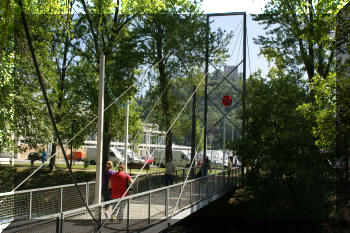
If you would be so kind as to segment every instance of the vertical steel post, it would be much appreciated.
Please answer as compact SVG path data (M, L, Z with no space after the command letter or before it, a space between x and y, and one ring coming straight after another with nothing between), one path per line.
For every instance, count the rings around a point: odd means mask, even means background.
M226 132L226 117L224 117L223 120L223 150L222 167L224 173L225 170L225 148Z
M206 163L205 156L206 158L207 142L207 126L208 106L208 79L209 73L208 75L209 57L209 26L210 28L209 21L209 16L207 13L206 20L207 25L206 32L206 50L205 55L206 59L205 72L205 90L204 97L205 95L204 102L205 100L204 113L204 140L203 157L203 165L205 165L204 163Z
M191 146L191 164L192 164L195 157L196 141L196 87L194 84L193 89L194 93L193 97L192 110L192 129ZM190 172L190 177L193 178L194 176L194 172L192 168Z
M130 198L128 198L127 201L127 232L129 232L130 224Z
M140 180L136 179L136 193L139 193L138 189L139 191L139 181Z
M64 231L64 216L63 211L60 215L60 229L59 233L63 233Z
M199 182L198 185L199 189L198 192L199 190L198 194L199 200L198 201L202 200L201 199L201 184L200 186L201 182L201 178L199 178L198 181Z
M169 189L167 186L166 191L165 206L165 214L166 218L168 218L169 212L168 210L169 206Z
M60 213L64 212L63 211L63 187L61 187L60 190Z
M128 135L129 119L129 100L127 101L126 112L126 118L125 125L126 123L125 134L125 169L126 167L125 171L127 172L128 162L127 154L128 146Z
M29 214L28 219L31 219L32 213L32 191L30 191L29 196Z
M151 190L151 175L148 175L148 190Z
M242 104L243 112L245 111L246 107L246 50L247 42L246 40L247 36L246 17L246 13L244 13L243 18L243 45L244 43L243 50L243 89ZM243 116L242 123L242 137L245 137L245 119ZM242 162L241 172L242 178L244 174L244 167Z
M86 204L89 205L89 182L86 182L86 192L85 190L86 194Z
M96 169L96 174L95 201L96 205L101 203L102 179L102 170L103 142L103 133L104 111L104 87L105 65L105 57L102 53L100 56L99 65L99 93L98 114L98 123L97 148Z
M191 205L193 200L192 199L192 187L193 189L192 183L194 182L190 181L190 203Z

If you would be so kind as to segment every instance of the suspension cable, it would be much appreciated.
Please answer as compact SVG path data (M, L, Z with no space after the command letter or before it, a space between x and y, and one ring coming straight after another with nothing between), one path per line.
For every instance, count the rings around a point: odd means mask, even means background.
M113 209L111 213L102 224L99 228L97 232L98 233L100 233L102 229L106 223L111 217L114 213L115 211L118 207L120 203L125 196L126 194L140 175L142 171L150 159L152 157L148 157L146 161L144 163L142 167L139 171L135 178L126 190L122 196L119 200L117 204ZM176 118L175 118L173 122L168 129L162 138L161 141L163 141L168 132L169 132L174 125L178 119L179 117L187 106L191 99L194 94L197 90L200 85L199 84L203 82L208 74L207 72L207 74L203 76L202 80L200 82L197 86L197 87L190 96L184 106L178 114ZM153 150L155 151L151 154L153 155L156 150ZM158 145L157 146L158 148Z
M195 160L194 158L191 163L190 167L186 176L183 186L182 186L180 194L178 198L175 206L173 210L173 212L170 218L171 219L172 219L176 209L179 203L179 201L182 195L183 191L185 187L190 173L193 166L193 164ZM203 133L200 140L195 153L196 155L197 157L198 155L198 150L202 141L203 137L204 137L204 133ZM205 159L203 156L203 160ZM204 154L203 155L204 157Z
M68 165L69 172L74 183L76 189L79 195L81 200L92 218L97 225L99 226L100 224L95 218L88 206L77 184L77 181L75 176L74 173L73 173L65 152L63 148L63 144L57 128L57 126L53 116L53 113L50 106L47 95L43 80L41 74L40 70L36 57L33 45L32 44L32 40L30 35L29 30L25 16L24 11L22 0L19 0L18 3L21 9L21 17L25 32L27 39L28 45L30 50L34 65L41 90L43 94L44 98L49 114L54 130L60 146L63 152L63 153L67 167Z
M47 161L42 164L36 169L26 178L18 185L11 191L13 192L15 191L21 186L31 177L49 161L50 161L50 159L54 157L57 153L62 151L61 147L59 150L48 158ZM95 121L96 121L98 117L97 116L89 122L85 127L76 134L69 140L67 141L67 145L68 144L84 131L90 125ZM125 93L127 93L134 84L133 84L116 99L118 99L122 97ZM104 109L105 112L107 110L113 105L114 101L113 101L109 106Z

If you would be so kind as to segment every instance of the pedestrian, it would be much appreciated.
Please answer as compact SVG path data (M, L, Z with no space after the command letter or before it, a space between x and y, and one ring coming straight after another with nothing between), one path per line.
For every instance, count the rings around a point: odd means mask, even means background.
M111 200L111 194L112 190L108 187L108 183L110 179L111 176L115 173L112 168L113 168L113 164L111 161L107 161L106 165L105 170L102 174L102 194L104 201L108 201Z
M44 148L41 156L42 164L44 164L46 160L47 154L45 150Z
M201 171L201 176L203 177L208 175L208 169L210 169L210 163L208 158L206 155L205 160L203 163Z
M111 199L115 199L122 198L124 194L124 196L128 196L129 194L128 192L126 193L127 188L132 182L130 175L125 172L125 165L121 163L118 166L118 172L114 173L110 178L108 183L108 187L112 190L111 195ZM125 202L120 202L120 203L117 209L112 213L114 219L117 215L118 221L117 223L121 223L122 220L124 216L125 204L127 203L124 201ZM116 202L113 207L113 209L114 209L116 205L118 202Z
M173 176L175 169L175 167L172 161L172 158L170 157L168 157L165 165L166 168L165 173L165 186L172 185L173 183Z

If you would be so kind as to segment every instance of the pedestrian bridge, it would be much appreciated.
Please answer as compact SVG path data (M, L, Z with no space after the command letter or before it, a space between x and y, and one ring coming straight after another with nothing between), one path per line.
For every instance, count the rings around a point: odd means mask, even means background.
M240 171L238 167L231 171L211 170L208 176L185 181L185 169L178 169L174 179L176 183L170 186L164 186L163 172L146 174L138 177L134 185L134 193L126 197L99 204L94 204L95 182L79 183L78 185L92 214L85 208L74 185L57 186L39 189L27 190L0 194L0 226L6 227L3 232L63 233L108 232L159 232L180 220L188 216L240 185ZM119 206L125 206L123 221L110 219L110 206L119 202Z

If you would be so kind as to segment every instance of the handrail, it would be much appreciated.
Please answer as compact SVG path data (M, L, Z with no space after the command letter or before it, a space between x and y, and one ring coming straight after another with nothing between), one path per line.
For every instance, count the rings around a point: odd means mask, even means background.
M95 208L111 204L118 202L120 199L123 201L127 200L128 199L132 199L152 193L160 191L183 185L183 182L175 184L167 186L166 186L159 188L146 191L141 193L135 194L121 198L111 200L102 203L89 205L90 208ZM219 175L225 172L219 172L221 173L213 174L209 175L205 177L201 177L187 181L188 184L194 182L204 179L206 179L211 176ZM84 207L80 207L82 208L79 208L62 212L65 215L71 214L77 212L84 211L87 209Z

